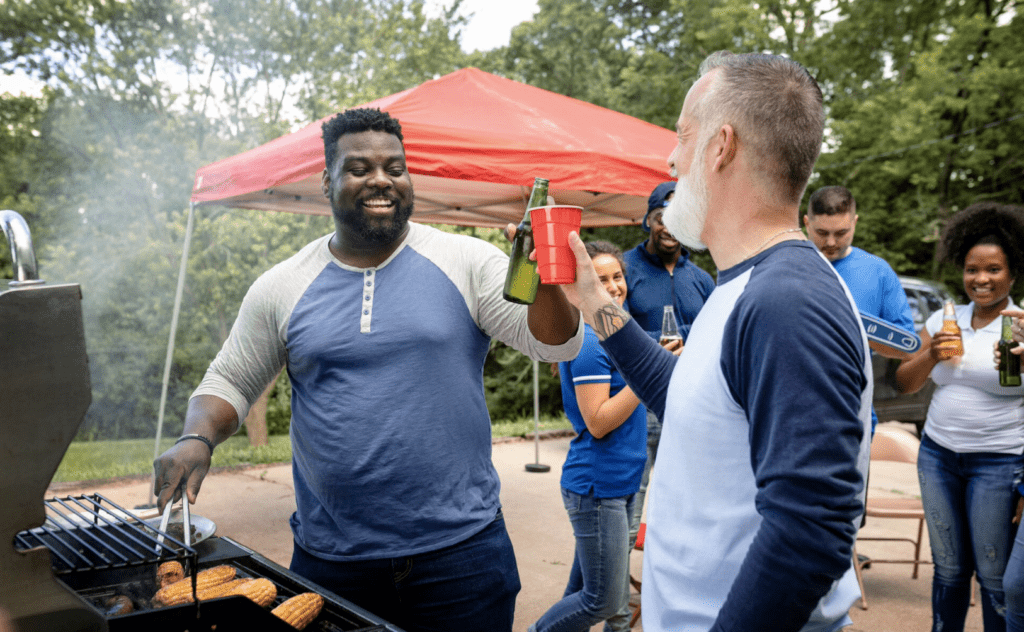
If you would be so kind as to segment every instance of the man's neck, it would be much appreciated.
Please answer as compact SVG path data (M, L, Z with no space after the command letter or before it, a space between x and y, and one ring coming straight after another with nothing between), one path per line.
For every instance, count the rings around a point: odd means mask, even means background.
M709 220L706 226L704 240L717 268L724 271L784 241L806 239L798 226L797 209L793 208L749 213L745 218L728 212L719 214L718 221Z
M658 251L654 248L650 239L648 239L646 245L646 249L648 253L658 258L666 269L671 273L674 269L682 252L681 248L678 250L670 252Z
M388 259L399 247L403 243L409 232L408 223L398 237L388 244L383 244L365 241L347 229L337 227L329 242L329 248L333 256L342 263L353 267L362 268L376 267Z

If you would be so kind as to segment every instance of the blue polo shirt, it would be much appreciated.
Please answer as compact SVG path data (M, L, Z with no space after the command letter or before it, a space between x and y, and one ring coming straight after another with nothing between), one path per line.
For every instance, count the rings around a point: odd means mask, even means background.
M627 306L631 315L645 331L657 337L661 330L664 305L673 305L680 331L685 339L693 322L704 303L716 286L710 275L689 260L689 253L683 248L673 271L669 272L659 258L646 251L646 241L625 253L627 288Z
M611 498L628 496L638 492L647 456L646 451L647 426L645 407L639 404L620 426L598 440L590 433L580 411L575 391L576 385L603 383L609 384L609 396L614 397L627 385L601 346L595 331L587 324L583 345L575 360L559 362L559 369L564 410L577 435L570 444L568 455L562 469L561 486L574 493L582 495L592 494L597 498Z

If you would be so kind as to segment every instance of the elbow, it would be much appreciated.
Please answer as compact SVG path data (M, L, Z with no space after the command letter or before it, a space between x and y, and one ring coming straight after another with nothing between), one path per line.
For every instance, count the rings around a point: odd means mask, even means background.
M608 431L599 424L598 424L596 419L588 419L584 418L584 422L589 433L596 439L601 439L607 435Z

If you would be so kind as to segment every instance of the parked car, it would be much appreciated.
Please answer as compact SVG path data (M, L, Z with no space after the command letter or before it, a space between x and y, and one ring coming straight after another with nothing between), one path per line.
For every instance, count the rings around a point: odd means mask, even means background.
M919 437L924 425L935 384L929 379L918 392L910 394L901 394L897 392L895 384L895 373L900 361L885 358L877 354L873 354L874 388L873 403L879 422L888 421L897 421L914 423L917 427ZM942 284L912 277L899 277L913 314L915 332L919 332L923 327L926 320L933 312L942 309L944 301L952 298L946 289Z

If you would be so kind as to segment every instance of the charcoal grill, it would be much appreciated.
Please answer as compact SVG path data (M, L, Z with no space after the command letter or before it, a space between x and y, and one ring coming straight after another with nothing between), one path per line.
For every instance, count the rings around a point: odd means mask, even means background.
M150 601L157 590L156 571L160 564L177 559L194 578L197 571L223 564L234 566L238 577L269 578L279 592L274 605L302 592L317 592L325 598L322 612L306 629L321 632L402 632L398 628L297 575L230 538L213 536L189 547L169 534L162 533L100 494L43 499L58 466L83 419L92 398L82 320L80 287L75 284L49 285L38 279L29 231L20 214L0 210L0 225L10 243L16 279L0 282L0 496L7 506L0 514L0 610L12 620L17 632L178 632L289 631L294 629L248 598L236 596L156 609ZM131 614L109 615L107 601L126 595L134 604Z

